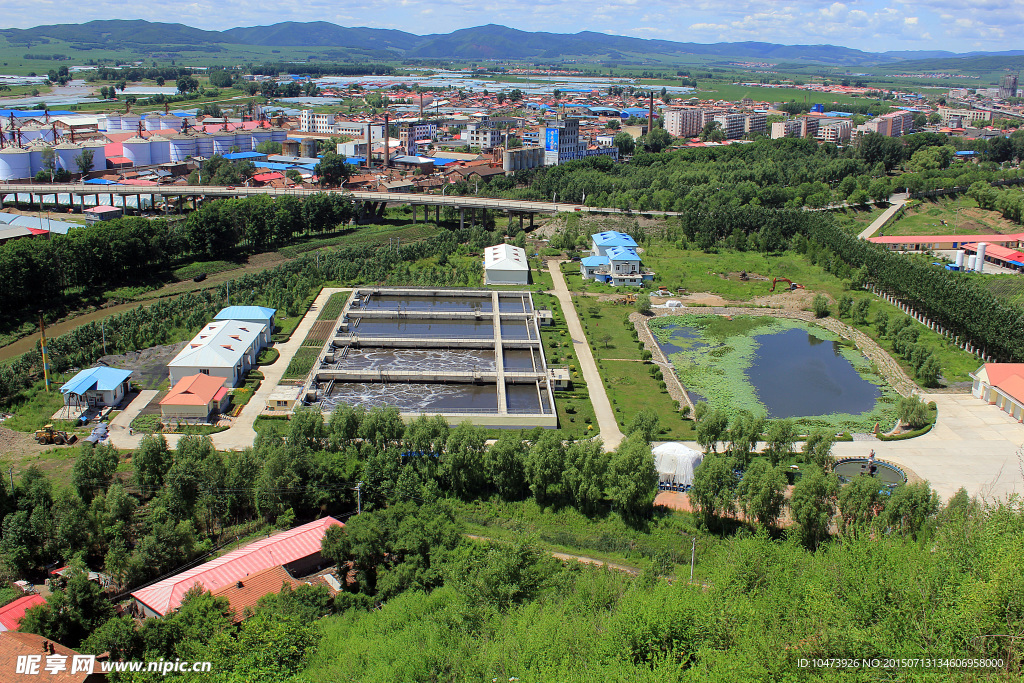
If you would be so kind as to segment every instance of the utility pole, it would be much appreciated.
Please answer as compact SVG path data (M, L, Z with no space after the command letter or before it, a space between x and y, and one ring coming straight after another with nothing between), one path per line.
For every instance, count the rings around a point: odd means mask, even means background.
M105 325L103 320L101 320L101 330L102 340L104 355L107 355L107 349L105 341Z
M695 551L696 535L692 538L691 559L691 563L690 582L692 585L693 579L694 568L695 560Z
M360 480L355 488L357 492L357 515L361 514L361 489L362 483Z
M13 497L15 490L13 476L13 467L9 467L9 472L11 484L11 494Z
M43 323L42 310L39 313L39 321L41 337L41 352L44 375L45 391L50 392L49 362L46 339L44 321Z

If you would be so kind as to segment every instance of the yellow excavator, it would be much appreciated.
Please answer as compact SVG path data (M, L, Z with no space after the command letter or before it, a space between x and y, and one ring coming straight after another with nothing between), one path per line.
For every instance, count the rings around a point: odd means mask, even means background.
M77 441L77 436L64 431L55 430L52 424L46 424L43 428L36 431L34 437L39 444L50 445L71 445Z

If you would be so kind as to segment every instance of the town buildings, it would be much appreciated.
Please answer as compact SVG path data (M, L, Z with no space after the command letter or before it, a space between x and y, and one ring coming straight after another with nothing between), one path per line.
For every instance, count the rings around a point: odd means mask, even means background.
M992 112L978 109L968 109L944 107L940 106L938 112L941 118L941 125L952 128L961 128L973 125L986 125L992 121Z
M618 149L614 147L609 148L590 146L580 138L580 120L576 118L560 118L548 121L544 131L544 163L547 167L590 156L607 156L618 161Z

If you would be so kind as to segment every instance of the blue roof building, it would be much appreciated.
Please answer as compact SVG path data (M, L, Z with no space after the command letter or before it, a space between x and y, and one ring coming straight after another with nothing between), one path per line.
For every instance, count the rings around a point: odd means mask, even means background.
M592 248L591 250L594 255L607 255L607 250L614 247L627 247L636 249L637 245L634 239L629 235L625 233L614 231L606 231L600 233L592 234Z
M276 309L257 306L229 306L221 310L215 317L215 320L229 320L249 322L266 326L260 337L260 344L261 348L270 344L274 328L274 317L276 313Z
M644 282L653 280L654 273L643 268L642 261L635 248L635 242L629 236L622 233L608 232L593 236L596 245L600 239L605 242L625 241L623 237L628 239L634 246L604 246L604 253L591 256L581 259L581 274L584 279L590 279L616 286L642 286Z
M82 370L60 388L60 392L64 395L64 405L72 405L93 407L112 406L118 405L128 393L129 387L128 381L133 371L102 366Z

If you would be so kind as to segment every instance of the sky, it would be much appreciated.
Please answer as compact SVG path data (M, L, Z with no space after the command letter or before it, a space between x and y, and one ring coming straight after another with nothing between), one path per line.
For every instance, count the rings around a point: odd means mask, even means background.
M524 30L572 33L584 30L638 37L702 43L714 42L755 41L789 44L833 44L870 51L904 50L995 51L1024 48L1024 0L853 0L845 2L821 2L778 0L689 0L590 0L363 0L359 1L309 0L298 3L259 3L248 0L151 0L131 6L116 0L6 0L1 26L25 28L44 23L76 23L96 19L145 19L153 21L178 22L200 28L218 30L239 26L267 25L281 21L328 21L343 26L363 26L398 29L422 35L494 23Z

